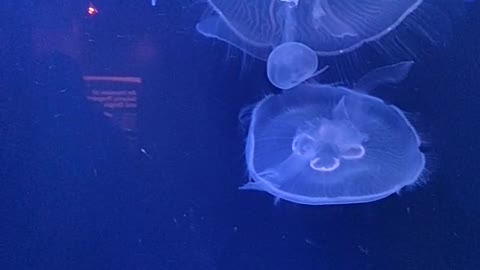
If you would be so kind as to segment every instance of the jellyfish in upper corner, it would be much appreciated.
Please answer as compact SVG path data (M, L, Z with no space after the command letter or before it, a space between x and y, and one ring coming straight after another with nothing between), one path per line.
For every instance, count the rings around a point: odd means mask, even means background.
M424 0L400 0L382 1L360 0L355 1L347 0L273 0L269 1L257 0L207 0L212 12L207 13L203 19L197 24L197 30L206 36L217 38L233 45L258 58L266 60L272 49L283 43L293 41L302 43L309 47L319 55L334 55L344 52L353 50L364 43L378 39L400 25L405 18L419 7Z
M197 25L197 30L205 36L219 39L230 44L255 57L267 61L267 74L271 82L278 87L284 89L292 88L308 78L316 76L324 70L326 66L318 67L317 56L334 56L355 50L363 44L378 40L401 24L413 12L421 6L423 0L400 0L382 1L360 0L273 0L269 1L257 0L207 0L210 10Z
M293 90L277 95L269 95L262 100L252 109L246 148L246 158L250 181L240 188L265 191L280 199L302 204L317 205L363 203L381 199L417 182L425 166L425 156L420 150L421 141L414 128L400 110L392 105L388 105L380 99L347 87L315 84L301 84ZM356 86L365 92L388 83L393 83L403 80L411 66L412 62L402 62L397 64L377 69L364 76Z

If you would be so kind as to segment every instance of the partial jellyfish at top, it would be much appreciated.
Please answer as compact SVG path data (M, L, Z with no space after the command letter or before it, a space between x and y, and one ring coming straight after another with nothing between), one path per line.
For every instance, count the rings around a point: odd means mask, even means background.
M380 68L372 71L359 80L355 89L339 86L315 84L302 84L282 94L268 96L256 104L252 110L245 152L250 181L240 188L266 191L277 198L301 204L317 205L363 203L378 200L400 191L403 187L414 184L419 178L425 166L425 156L420 150L421 141L414 128L398 108L365 93L388 83L396 83L402 81L407 75L413 62L402 62L397 64Z
M267 61L267 75L271 82L276 86L283 89L289 89L308 79L321 73L327 67L323 66L318 70L318 56L334 56L355 50L363 44L380 38L390 32L403 22L405 18L419 7L424 0L400 0L382 1L360 0L353 1L349 0L272 0L268 1L258 0L207 0L211 9L197 25L197 30L203 35L224 41L259 59Z

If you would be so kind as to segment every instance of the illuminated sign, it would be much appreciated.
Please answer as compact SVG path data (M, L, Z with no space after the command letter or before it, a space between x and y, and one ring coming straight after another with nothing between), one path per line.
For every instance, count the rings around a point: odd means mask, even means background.
M87 99L96 104L101 108L105 116L111 119L113 123L125 131L130 139L135 139L137 131L137 94L142 85L142 79L138 77L97 76L84 76L83 78L87 85L89 92L87 96Z

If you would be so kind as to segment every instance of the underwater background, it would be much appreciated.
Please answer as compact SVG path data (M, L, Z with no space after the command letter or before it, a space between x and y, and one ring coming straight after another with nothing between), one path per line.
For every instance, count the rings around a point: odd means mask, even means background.
M424 139L428 170L425 183L373 203L330 206L304 206L282 201L274 205L274 198L265 193L237 190L248 178L244 155L246 127L238 112L271 93L277 93L265 77L265 65L220 42L206 38L196 32L195 25L206 8L204 4L183 0L157 0L154 7L150 1L101 0L95 1L15 1L7 0L0 10L0 269L229 269L333 269L450 269L475 270L480 268L480 168L478 140L480 133L480 5L475 1L457 2L458 10L450 10L448 27L440 44L423 44L407 80L378 94L404 110ZM325 79L331 82L357 75L355 68L346 68L345 74L327 74ZM364 70L377 64L373 61L358 67ZM364 57L378 58L377 54L366 51Z

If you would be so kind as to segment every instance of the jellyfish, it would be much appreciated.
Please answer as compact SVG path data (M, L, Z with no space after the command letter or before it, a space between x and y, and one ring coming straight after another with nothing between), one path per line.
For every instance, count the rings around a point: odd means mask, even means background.
M326 70L328 66L318 70L318 60L317 56L313 50L304 44L296 42L286 42L276 47L270 54L267 60L267 76L272 84L277 87L284 90L292 88L312 77L314 77Z
M361 0L357 1L343 0L313 0L309 1L289 0L274 0L270 1L248 0L231 1L227 0L206 0L213 12L207 14L197 25L197 30L206 36L217 38L233 45L258 58L265 60L273 48L285 42L296 41L304 44L321 55L333 55L353 50L366 42L376 40L396 28L405 18L419 7L423 0L407 0L379 1Z
M360 89L352 89L342 86L315 84L303 84L281 94L268 96L256 104L252 110L245 152L250 181L239 188L264 191L278 198L300 204L317 205L363 203L379 200L417 182L425 166L425 157L420 149L421 141L414 128L400 109L366 93L385 84L399 82L406 77L413 62L402 62L397 64L377 69L364 76L357 85Z
M356 1L346 0L311 0L307 1L293 0L273 0L269 1L253 0L207 0L209 10L196 26L197 30L205 36L221 40L238 48L247 54L267 62L267 76L274 85L283 89L296 86L296 82L317 76L324 71L327 65L323 63L320 71L313 68L318 61L314 58L314 54L327 60L354 51L366 43L379 44L379 40L402 24L409 16L414 18L408 26L409 30L416 29L423 35L429 35L430 30L425 30L427 17L440 17L436 16L410 16L414 11L420 10L424 0L402 0L382 1L360 0ZM410 48L405 38L401 37L401 41L386 39L384 45L379 46L382 51L390 44L393 50L388 52L395 54L398 48L404 48L405 53L412 53L416 50ZM308 67L297 67L301 62L308 63ZM436 25L440 28L446 28L441 21ZM422 23L416 23L417 17L422 17ZM279 74L284 75L289 79L279 79ZM294 55L302 57L299 61L293 59ZM272 70L276 68L283 71L276 73Z

